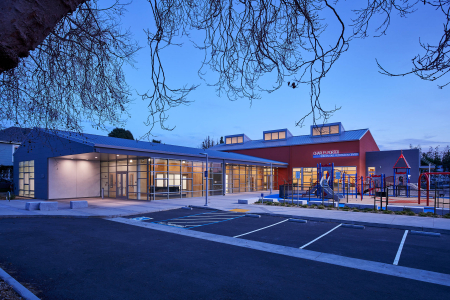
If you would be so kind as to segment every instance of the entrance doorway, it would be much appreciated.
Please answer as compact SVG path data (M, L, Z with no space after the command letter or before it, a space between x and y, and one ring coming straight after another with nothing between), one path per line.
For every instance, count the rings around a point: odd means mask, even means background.
M116 198L127 198L127 172L117 172L117 189Z

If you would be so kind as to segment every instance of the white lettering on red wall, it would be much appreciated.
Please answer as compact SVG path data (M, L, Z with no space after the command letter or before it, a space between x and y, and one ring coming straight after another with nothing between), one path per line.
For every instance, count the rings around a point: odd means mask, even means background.
M318 155L333 154L339 154L339 150L327 150L323 151L317 151L313 152L313 155Z

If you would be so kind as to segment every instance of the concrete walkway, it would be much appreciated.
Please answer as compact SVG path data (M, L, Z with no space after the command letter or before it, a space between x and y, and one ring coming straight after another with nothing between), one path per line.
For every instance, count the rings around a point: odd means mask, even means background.
M209 196L209 207L220 210L245 209L250 213L259 213L291 216L313 220L335 220L348 223L362 224L373 226L434 231L450 234L450 219L425 217L407 216L391 214L379 214L304 208L275 206L238 204L238 199L257 199L260 194L252 192L220 196ZM25 203L41 201L37 199L21 200L0 200L0 217L42 217L46 216L61 217L100 217L107 218L128 216L179 208L185 206L204 206L205 202L204 197L193 198L147 201L121 200L116 199L82 198L89 202L89 207L81 209L70 209L70 201L75 199L58 200L58 211L25 210Z

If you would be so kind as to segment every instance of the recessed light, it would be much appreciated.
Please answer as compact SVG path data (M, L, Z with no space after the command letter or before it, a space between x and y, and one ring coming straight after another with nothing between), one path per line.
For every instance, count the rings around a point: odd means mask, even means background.
M130 162L133 162L131 159Z
M97 159L99 157L94 157Z
M120 155L115 155L118 156Z

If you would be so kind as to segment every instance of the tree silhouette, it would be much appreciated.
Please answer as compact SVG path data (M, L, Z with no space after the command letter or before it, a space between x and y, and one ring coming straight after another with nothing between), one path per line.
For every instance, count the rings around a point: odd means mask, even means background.
M412 58L412 69L395 74L379 63L380 73L390 76L416 75L423 80L434 81L442 78L450 71L449 44L450 1L434 0L368 0L363 3L355 2L360 8L354 10L355 16L350 22L337 11L338 0L298 0L286 1L260 0L252 1L154 0L149 2L155 30L146 30L151 60L151 73L148 92L138 94L148 105L149 113L145 123L152 129L157 123L166 130L167 111L172 107L189 103L188 95L199 85L193 84L177 87L169 86L161 55L168 46L180 46L176 38L190 38L193 32L203 33L202 42L193 41L193 45L205 54L198 73L207 84L215 87L219 96L225 95L231 100L246 98L252 101L261 97L261 92L272 92L284 86L298 90L301 85L308 86L310 108L296 124L301 126L307 116L312 116L314 123L319 120L326 122L339 107L328 109L322 107L320 101L322 81L353 40L371 35L371 29L375 26L375 36L385 35L395 15L405 17L424 7L431 7L441 14L444 21L441 38L432 44L420 43L424 52ZM81 130L81 120L90 122L92 126L102 128L106 122L121 124L121 114L126 113L130 90L124 79L122 65L133 63L133 55L139 48L127 33L120 30L120 18L124 13L124 5L119 0L110 8L99 8L96 0L1 0L0 5L0 77L0 116L3 123L26 127L33 126ZM264 75L276 78L271 86L261 80ZM209 69L217 74L216 78L207 76ZM450 81L444 80L438 87L445 87Z
M107 135L110 137L112 137L126 139L134 140L134 138L132 134L129 130L125 130L124 128L115 128Z

